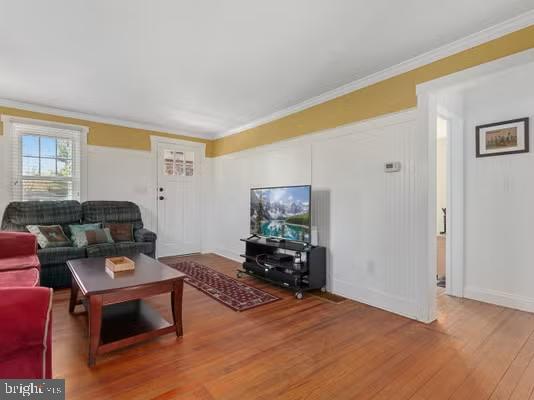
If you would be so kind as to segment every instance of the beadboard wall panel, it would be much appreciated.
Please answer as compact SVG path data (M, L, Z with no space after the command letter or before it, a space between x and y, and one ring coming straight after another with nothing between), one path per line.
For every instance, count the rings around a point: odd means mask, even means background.
M415 201L415 162L414 158L415 112L410 111L361 123L333 129L319 134L276 145L266 146L213 159L213 178L212 195L216 229L214 251L238 260L244 244L238 240L249 233L249 191L251 187L313 184L312 223L318 227L319 243L328 247L328 287L335 293L414 318L417 314L415 303L415 257L416 245L414 229ZM401 171L396 173L384 173L385 161L401 161Z

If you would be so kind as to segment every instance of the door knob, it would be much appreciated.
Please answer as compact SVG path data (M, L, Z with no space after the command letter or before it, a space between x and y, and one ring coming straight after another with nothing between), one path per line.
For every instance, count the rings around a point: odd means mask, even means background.
M163 186L162 188L161 186L159 189L160 192L163 192L164 190Z
M164 196L159 196L159 200L164 200Z

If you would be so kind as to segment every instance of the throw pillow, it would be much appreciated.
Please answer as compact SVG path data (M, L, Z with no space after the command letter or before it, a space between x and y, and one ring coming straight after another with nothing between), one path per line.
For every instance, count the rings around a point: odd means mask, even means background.
M59 225L44 226L38 225L27 225L26 227L30 233L36 235L38 244L42 248L63 247L67 247L71 246L71 242L69 240L66 236L61 226Z
M103 224L105 228L109 228L112 237L115 242L134 241L133 228L133 224L129 223L111 223L107 224Z
M77 233L86 231L90 230L94 230L102 228L101 223L94 223L90 224L84 224L80 225L80 224L73 225L69 225L69 229L71 234L71 239L74 243L75 242Z
M78 231L75 238L74 243L76 247L84 247L97 244L108 243L114 243L109 228L102 229L88 230L82 231Z

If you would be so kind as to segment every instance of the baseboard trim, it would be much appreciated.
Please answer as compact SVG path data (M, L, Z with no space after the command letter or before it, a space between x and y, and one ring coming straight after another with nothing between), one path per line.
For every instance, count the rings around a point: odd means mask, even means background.
M470 286L464 288L464 297L467 298L483 302L497 305L529 312L534 312L534 298L527 297L490 289L480 288Z
M346 282L334 279L333 293L374 307L412 319L418 320L417 315L415 302L408 299L390 295L383 292L354 285Z
M236 262L241 263L243 262L243 258L241 258L239 254L229 250L219 248L211 250L211 253L224 257Z

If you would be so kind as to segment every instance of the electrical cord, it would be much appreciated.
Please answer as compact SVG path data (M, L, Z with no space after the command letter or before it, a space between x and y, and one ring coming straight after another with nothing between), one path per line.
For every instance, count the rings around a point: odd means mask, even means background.
M260 259L262 257L266 257L266 254L259 254L258 256L257 254L255 261L256 259L256 264L261 267L266 268L266 265L265 267L264 262L261 262Z

